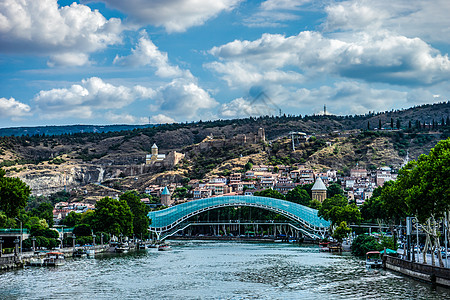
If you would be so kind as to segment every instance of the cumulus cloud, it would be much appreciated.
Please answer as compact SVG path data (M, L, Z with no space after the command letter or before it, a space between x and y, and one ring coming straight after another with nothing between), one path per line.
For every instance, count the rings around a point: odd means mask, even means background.
M403 85L432 85L447 79L450 74L450 61L447 55L443 55L420 39L416 38L412 39L386 32L379 32L376 36L362 33L354 35L351 41L328 38L317 32L304 31L295 36L286 37L278 34L264 34L261 38L254 41L241 41L237 40L221 46L212 48L210 52L222 61L206 65L223 75L223 79L233 84L243 84L245 80L250 81L241 74L247 70L252 74L256 69L259 73L263 72L295 68L300 72L308 72L314 76L318 73L339 75L343 77L360 79L370 82L382 82ZM235 68L226 67L233 63Z
M156 103L150 107L154 111L161 111L166 114L170 113L170 115L180 117L184 119L191 120L198 118L200 113L205 110L212 109L218 105L217 101L210 96L209 93L192 81L181 79L176 79L168 84L157 89L157 93L154 98Z
M300 18L297 14L292 13L301 10L305 6L311 2L311 0L267 0L262 2L259 9L256 13L249 17L244 20L244 25L251 27L279 27L284 26L284 22L289 21L295 20Z
M2 97L1 99L0 97L0 118L10 119L15 120L19 120L24 117L30 115L31 107L28 105L15 100L14 98L7 99Z
M81 81L81 84L74 84L69 88L53 89L39 92L34 98L34 102L41 118L48 119L57 119L66 118L69 116L83 119L87 119L97 116L93 113L97 111L123 108L138 99L145 99L155 95L155 92L151 89L140 86L136 86L132 88L121 86L117 86L104 82L101 78L93 77Z
M106 119L111 122L117 124L135 124L137 119L137 118L129 114L125 113L120 114L116 114L110 111L105 114L105 119Z
M399 35L403 35L411 38L418 37L427 41L438 41L447 43L450 30L450 18L448 18L448 11L450 11L450 2L446 0L425 1L419 0L395 0L397 1L383 0L372 1L370 0L349 0L351 1L333 2L326 8L327 18L323 28L332 31L343 30L355 32L356 31L375 31L381 29L392 31Z
M158 114L156 115L151 117L150 119L150 123L155 124L168 124L175 123L175 121L174 119L163 114Z
M112 18L108 20L96 10L92 11L88 6L74 3L69 6L58 7L57 0L5 0L0 2L0 51L6 53L27 53L50 56L49 65L68 65L77 66L89 63L88 54L105 48L110 45L122 42L120 35L123 29L120 19Z
M125 1L121 0L101 0L110 6L120 10L129 16L134 20L141 24L150 24L156 26L160 26L165 28L167 32L184 32L190 27L202 25L208 20L216 17L219 13L232 10L242 0L204 0L200 1L196 0L129 0Z
M192 76L189 71L183 71L177 66L172 66L169 62L167 53L159 51L158 47L149 39L145 31L143 31L140 38L136 48L131 50L131 55L123 57L118 56L114 59L114 63L124 65L136 67L145 66L150 66L156 68L156 75L160 77L176 77L185 76L189 77Z
M265 94L260 94L255 98L251 98L245 99L241 97L233 100L231 102L222 104L219 109L219 113L222 117L227 118L234 118L254 116L271 115L278 115L278 108L275 107L271 101L267 101L268 96Z

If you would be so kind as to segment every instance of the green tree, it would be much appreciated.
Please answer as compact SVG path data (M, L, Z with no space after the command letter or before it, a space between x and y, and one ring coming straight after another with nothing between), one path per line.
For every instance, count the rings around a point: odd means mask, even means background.
M348 224L344 221L342 221L338 227L335 230L333 234L333 239L334 237L337 241L342 242L345 237L346 239L351 231L351 229L346 225Z
M147 234L148 232L149 222L148 213L150 210L148 206L142 202L136 192L132 191L128 191L120 196L120 200L125 200L129 207L133 215L133 233L138 236L141 236L141 234Z
M41 219L45 219L46 220L49 227L53 227L54 222L53 219L53 205L47 202L41 202L37 208L32 209L31 214Z
M244 167L244 170L247 171L251 170L253 166L253 165L250 161L246 163Z
M355 204L348 204L347 200L344 196L340 195L336 195L332 197L325 199L322 204L318 212L319 217L321 217L331 222L333 227L339 224L343 221L350 223L360 223L361 219L361 214L359 210Z
M378 128L380 131L382 128L382 124L381 119L379 119L379 123Z
M296 186L295 188L287 192L285 199L292 202L307 206L309 206L311 199L311 198L305 189L301 188L301 186Z
M267 189L259 192L255 192L254 195L255 196L268 197L273 198L285 200L285 196L279 192L272 189Z
M13 218L18 216L20 210L25 208L26 204L31 192L31 188L18 178L12 177L5 177L6 172L2 169L0 169L0 209L4 211L5 215L9 218Z
M335 183L331 183L327 188L327 198L330 198L336 195L340 195L343 196L344 194L344 192L339 184Z
M64 219L62 223L67 226L72 227L73 227L78 224L80 224L81 216L81 214L73 211L71 211Z
M107 197L98 200L95 206L96 208L93 218L92 222L92 226L96 232L101 231L110 233L117 236L121 234L128 236L132 235L133 229L133 216L131 212L130 208L125 200L117 200Z
M367 235L361 234L363 235L358 235L353 241L351 247L351 251L354 256L364 257L368 251L377 251L382 250L381 246L375 238L369 235Z
M80 236L91 236L92 234L91 226L88 224L79 224L74 227L73 232L77 237Z

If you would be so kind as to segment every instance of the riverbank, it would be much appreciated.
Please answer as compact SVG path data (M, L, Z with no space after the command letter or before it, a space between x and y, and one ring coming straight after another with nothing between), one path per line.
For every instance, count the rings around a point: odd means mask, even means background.
M408 261L403 259L390 256L383 256L383 265L385 269L392 270L416 279L430 283L450 288L450 268L443 268L426 264Z
M78 249L82 249L86 248L82 246L80 247L67 247L60 249L49 250L41 251L30 251L17 254L3 254L0 258L0 270L10 270L15 269L22 268L28 264L30 260L42 257L46 252L54 251L63 253L65 257L72 257L73 252ZM110 251L110 248L114 248L107 245L98 245L96 246L90 246L90 249L94 249L94 253L99 253L106 252Z

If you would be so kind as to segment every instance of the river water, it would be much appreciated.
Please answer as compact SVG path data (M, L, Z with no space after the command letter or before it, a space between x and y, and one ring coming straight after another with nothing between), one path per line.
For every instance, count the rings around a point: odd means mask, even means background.
M319 253L317 246L280 244L233 242L189 241L172 241L172 251L158 251L151 249L123 254L98 255L95 259L86 258L69 260L65 265L55 268L40 268L32 267L0 273L0 299L161 299L338 299L450 299L450 290L419 282L389 271L366 271L363 261L346 254Z

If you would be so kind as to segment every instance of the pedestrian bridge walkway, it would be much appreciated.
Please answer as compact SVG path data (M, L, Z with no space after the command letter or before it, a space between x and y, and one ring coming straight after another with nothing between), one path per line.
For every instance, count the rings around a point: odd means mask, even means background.
M265 197L251 196L222 196L195 200L177 205L163 210L150 212L148 216L151 220L150 231L155 232L160 240L162 232L164 238L173 234L183 229L183 225L189 218L206 211L223 207L234 207L245 206L261 208L281 214L297 224L302 228L301 232L315 239L323 238L330 224L328 221L318 217L317 210L298 204L283 200Z

